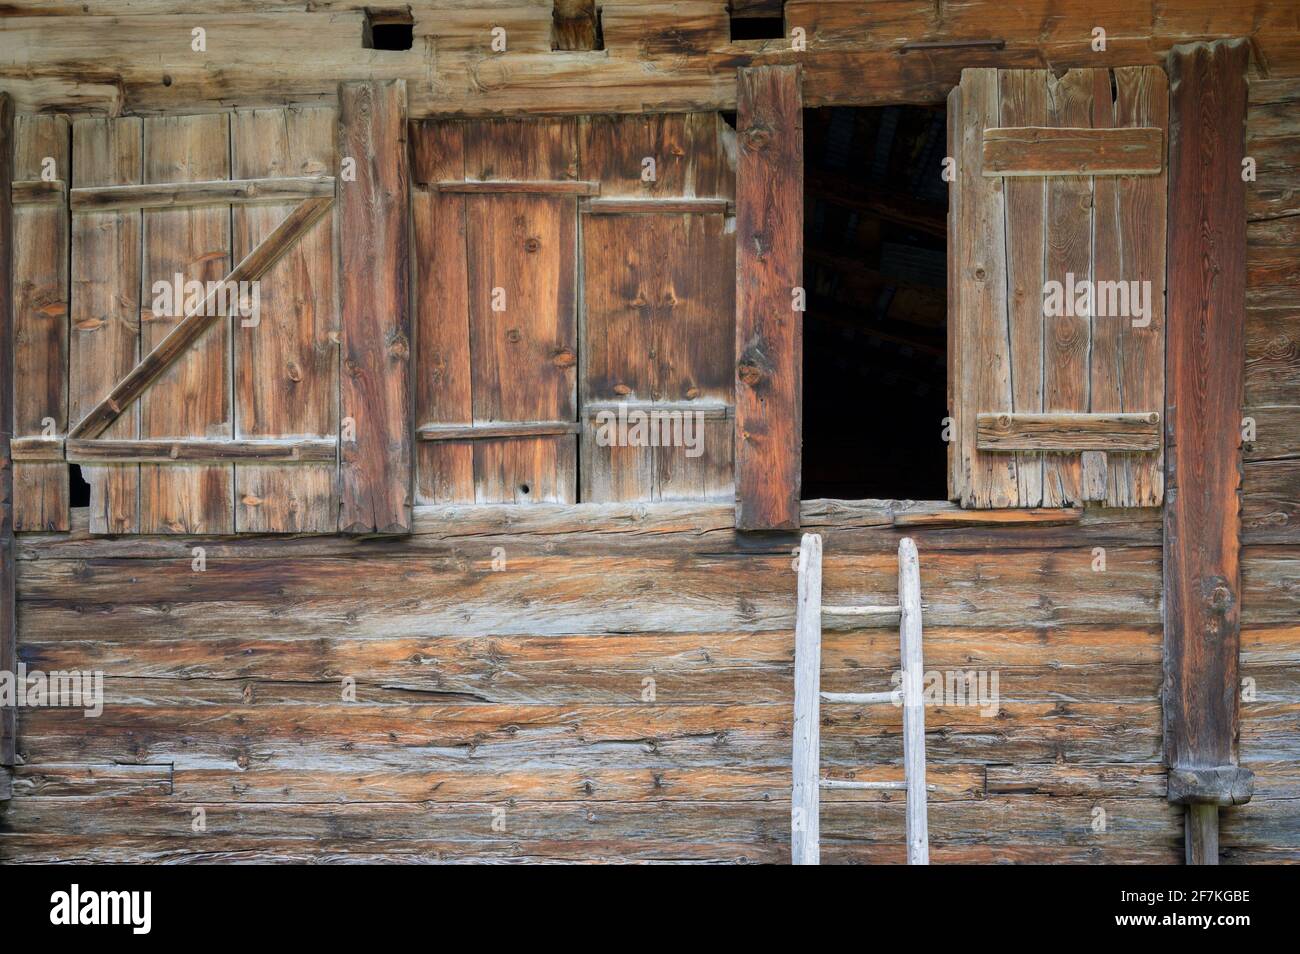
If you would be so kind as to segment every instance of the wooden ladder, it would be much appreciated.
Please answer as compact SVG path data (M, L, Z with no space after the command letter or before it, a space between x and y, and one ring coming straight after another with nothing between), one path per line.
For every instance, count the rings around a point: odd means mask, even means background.
M906 790L906 835L908 864L929 864L924 725L922 631L918 554L913 540L904 537L899 544L899 604L895 606L823 606L821 600L822 568L822 539L818 534L803 535L798 560L798 592L795 647L795 690L793 735L792 856L793 864L819 864L819 789ZM904 781L860 781L820 778L820 704L871 705L901 703L904 711ZM822 615L850 617L900 616L901 686L892 692L834 693L820 691Z

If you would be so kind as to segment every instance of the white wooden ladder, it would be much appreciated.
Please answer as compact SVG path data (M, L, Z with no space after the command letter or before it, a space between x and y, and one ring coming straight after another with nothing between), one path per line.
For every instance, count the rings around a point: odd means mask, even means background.
M803 535L798 558L798 593L795 648L795 690L793 735L792 856L793 864L819 864L819 789L906 790L906 835L908 864L929 864L924 730L922 628L918 553L910 537L899 541L899 604L894 606L823 606L821 600L822 572L822 539L818 534ZM820 704L871 705L901 703L904 711L904 781L859 781L820 778ZM899 690L870 693L833 693L820 691L822 616L877 617L899 615L902 678Z

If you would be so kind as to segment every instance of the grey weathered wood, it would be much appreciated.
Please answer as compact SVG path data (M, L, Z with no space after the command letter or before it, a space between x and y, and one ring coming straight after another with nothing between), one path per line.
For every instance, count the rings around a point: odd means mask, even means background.
M867 705L888 704L898 704L901 700L902 694L901 689L887 692L865 693L851 693L819 692L820 701L836 704Z
M14 547L13 466L10 455L14 416L13 387L14 372L12 266L13 214L10 186L13 174L14 132L14 103L7 93L0 92L0 670L14 672L17 662L17 634ZM0 766L11 766L15 763L17 722L15 706L5 706L0 712Z
M16 205L23 204L58 203L62 202L66 194L67 184L63 179L45 180L21 180L13 182L11 189L12 203Z
M333 438L255 439L242 440L194 439L91 440L69 439L66 443L66 459L75 463L141 463L255 461L282 463L333 461L336 457L337 440Z
M822 538L815 534L804 534L799 549L795 646L795 685L792 764L791 835L791 860L793 864L819 864L819 770L820 752L819 697L821 651L821 598Z
M1029 127L990 127L984 131L982 174L986 176L1103 176L1158 175L1163 169L1163 130L1157 127L1079 128Z
M823 778L819 782L819 788L830 790L875 790L890 791L907 790L909 784L905 781L864 781Z
M879 605L860 605L856 606L824 606L822 610L823 614L833 616L885 617L898 615L901 610L899 606Z
M906 816L907 858L909 864L925 865L929 863L925 746L925 717L922 690L923 664L919 561L916 546L912 539L904 537L899 544L899 598L903 611L900 624L900 644L903 676L902 683L904 698L904 747L905 777L907 781Z
M1219 865L1219 808L1216 804L1201 803L1187 804L1185 818L1185 850L1187 863L1193 865Z
M72 212L94 212L115 210L167 208L263 202L278 202L334 195L335 181L333 176L301 176L297 177L272 177L232 180L212 180L176 183L154 183L72 188L70 195Z
M1153 411L1138 413L1032 413L982 412L977 415L977 448L986 451L1015 451L1022 450L1067 451L1148 452L1159 450L1161 441L1160 412Z
M59 437L22 437L13 439L11 443L11 459L27 461L57 461L63 459L63 439Z

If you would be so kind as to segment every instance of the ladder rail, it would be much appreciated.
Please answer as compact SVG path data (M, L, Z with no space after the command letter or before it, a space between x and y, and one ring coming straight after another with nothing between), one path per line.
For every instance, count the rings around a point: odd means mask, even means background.
M798 561L798 584L795 643L795 688L792 763L793 783L791 804L792 864L819 865L820 741L819 693L821 653L821 599L822 541L820 535L806 534L802 538Z
M900 623L900 652L902 667L904 734L904 776L907 781L906 803L907 864L929 865L924 713L922 627L918 552L913 539L905 537L899 543L899 600L902 611Z

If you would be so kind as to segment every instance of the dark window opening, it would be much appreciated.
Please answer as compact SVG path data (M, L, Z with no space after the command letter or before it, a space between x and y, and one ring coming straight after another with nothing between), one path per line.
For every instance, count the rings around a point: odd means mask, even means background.
M363 32L363 48L392 51L411 50L413 45L413 18L409 9L397 10L375 10L367 9Z
M70 463L69 469L70 507L75 508L90 507L90 486L84 479L80 465Z
M946 149L946 120L943 106L894 106L869 108L836 107L804 110L805 159L804 346L802 494L805 499L946 499L947 446L942 439L942 420L946 414L947 190L940 173Z
M733 14L730 20L730 37L731 41L767 39L778 39L784 37L784 21L778 9L777 16L737 16Z

